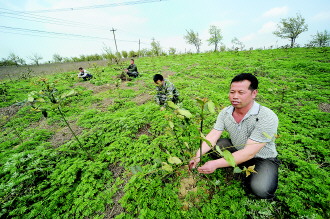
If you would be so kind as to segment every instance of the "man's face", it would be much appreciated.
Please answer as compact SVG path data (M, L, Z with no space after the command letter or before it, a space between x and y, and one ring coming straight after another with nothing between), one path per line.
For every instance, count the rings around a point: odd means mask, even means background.
M132 64L134 64L134 61L132 60L129 62Z
M156 86L162 86L163 84L164 83L160 80L159 80L155 82Z
M231 85L231 86L229 94L229 99L231 102L232 106L238 109L242 109L243 108L252 106L254 100L257 94L257 90L254 90L252 91L248 89L251 83L251 82L247 80L242 80L244 81L234 82Z
M83 69L80 69L80 72L83 72Z

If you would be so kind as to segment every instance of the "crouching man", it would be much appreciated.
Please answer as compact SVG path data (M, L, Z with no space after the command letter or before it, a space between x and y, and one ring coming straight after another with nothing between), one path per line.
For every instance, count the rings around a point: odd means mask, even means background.
M161 110L166 106L167 102L167 101L171 101L174 103L178 103L179 99L179 93L177 89L175 88L174 84L169 81L166 78L165 80L161 74L156 74L155 76L154 74L153 80L156 85L157 95L156 93L155 99L158 104L162 107Z
M245 186L248 191L260 198L269 199L273 199L278 183L278 172L279 162L277 158L278 153L275 144L275 137L277 133L278 123L278 117L272 110L259 104L254 100L258 92L258 81L256 77L248 73L243 73L236 76L232 79L229 94L229 99L232 105L223 109L219 114L213 129L205 138L213 145L219 145L220 148L229 150L232 154L237 165L249 167L255 165L255 171L258 173L253 173L244 179ZM197 169L199 173L206 174L212 174L216 169L230 166L225 159L217 156L215 159L202 164ZM198 150L195 157L191 160L189 164L191 168L196 168L200 160L200 150ZM202 144L202 154L208 153L211 149L204 141ZM230 139L219 139L225 129L230 135Z
M93 77L89 72L81 67L79 69L78 78L83 78L84 82L85 81L92 79Z

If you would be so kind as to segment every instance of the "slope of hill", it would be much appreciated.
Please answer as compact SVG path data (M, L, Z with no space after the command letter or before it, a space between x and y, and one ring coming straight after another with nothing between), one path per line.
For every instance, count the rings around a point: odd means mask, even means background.
M0 165L0 218L186 218L330 218L329 197L330 193L329 164L330 56L330 48L296 48L289 49L212 53L142 58L136 60L141 76L130 81L121 81L116 77L125 66L98 66L88 69L95 77L90 81L82 82L77 80L75 72L52 74L45 79L35 78L2 81L0 85L1 104ZM203 133L207 134L212 128L218 113L222 108L230 104L227 97L230 80L237 74L243 72L252 73L258 77L260 85L257 101L273 110L278 116L280 121L276 143L281 161L279 183L276 200L259 200L246 193L240 181L242 174L234 174L232 168L217 170L214 174L204 175L187 171L187 163L199 146L200 105L196 98L207 98L215 103L216 114L209 112L204 117ZM157 73L161 73L177 86L182 100L178 107L189 111L193 117L186 118L171 108L161 112L154 101L155 88L151 77ZM204 156L203 163L209 159Z

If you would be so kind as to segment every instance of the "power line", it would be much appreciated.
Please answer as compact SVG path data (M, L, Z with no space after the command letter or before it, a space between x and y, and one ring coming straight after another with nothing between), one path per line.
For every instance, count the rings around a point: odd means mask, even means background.
M42 23L52 24L64 26L70 26L87 28L94 29L100 29L105 30L108 28L107 27L90 24L79 22L72 21L61 19L50 17L32 14L32 13L25 12L27 13L20 13L19 11L15 11L6 9L0 8L0 16L2 16L14 18L24 20L37 22Z
M48 35L41 35L33 33L25 32L21 32L13 30L14 31L8 30L1 30L0 32L2 33L17 34L27 36L27 35L30 36L34 36L48 38L64 39L69 40L76 40L75 38L71 38L63 37ZM83 40L95 40L93 39L80 39Z
M20 28L16 27L12 27L4 26L0 25L0 28L4 28L5 29L18 31L23 32L28 32L40 34L49 34L59 36L65 36L63 37L69 36L81 38L99 39L104 39L108 40L108 38L105 38L93 36L89 36L77 34L62 33L56 32L51 32L39 30L31 29Z
M104 8L111 7L115 7L127 5L132 5L148 3L157 2L166 1L168 0L140 0L136 1L127 2L119 3L114 3L108 4L96 5L77 7L66 8L54 9L42 10L26 11L24 12L37 13L41 13L56 12L67 11L86 10Z
M64 38L68 39L67 37L83 39L93 39L110 40L109 38L93 36L91 36L76 34L65 33L55 32L44 31L32 29L30 29L15 27L1 26L0 24L0 29L4 29L5 30L0 32L15 33L22 33L34 36L48 37L47 36L55 38ZM117 39L117 41L129 43L137 43L140 41L127 40L123 40Z
M23 12L0 8L0 16L10 17L13 18L30 21L42 23L66 26L86 28L100 30L105 30L109 28L107 27L101 26L84 23L55 18L46 16L38 15L28 12ZM119 30L128 33L131 35L132 32L121 29L117 29ZM117 41L130 42L137 42L139 41L119 40ZM35 35L35 33L31 34L31 33L28 35L37 36L42 36L40 35ZM139 43L146 45L150 45L149 44L142 42ZM138 36L143 36L143 35L138 34L134 34ZM144 36L144 37L150 38L146 36ZM59 38L57 37L52 37L55 38Z

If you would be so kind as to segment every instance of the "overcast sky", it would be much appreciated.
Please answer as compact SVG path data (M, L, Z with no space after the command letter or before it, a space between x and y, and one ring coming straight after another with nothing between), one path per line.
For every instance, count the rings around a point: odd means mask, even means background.
M150 49L150 44L153 38L160 43L163 50L167 52L170 46L182 52L188 51L195 52L195 47L186 43L183 37L188 29L197 32L202 40L201 51L213 50L206 40L210 37L208 32L211 25L215 25L220 28L223 36L223 43L228 47L232 47L231 40L235 37L244 43L246 49L252 48L263 48L283 46L291 42L287 40L283 40L275 36L273 32L282 18L296 17L298 12L305 19L309 29L298 37L296 42L302 46L309 42L317 32L330 31L330 0L242 0L231 1L215 0L81 0L18 0L12 1L0 0L0 58L6 58L11 52L24 59L29 63L32 55L37 54L43 57L42 62L52 60L53 55L57 54L66 57L104 53L104 48L110 48L112 52L116 52L113 34L110 30L114 27L118 51L138 51L140 42L140 48Z

